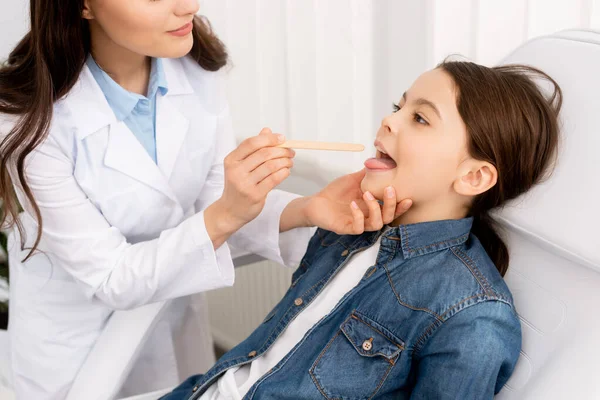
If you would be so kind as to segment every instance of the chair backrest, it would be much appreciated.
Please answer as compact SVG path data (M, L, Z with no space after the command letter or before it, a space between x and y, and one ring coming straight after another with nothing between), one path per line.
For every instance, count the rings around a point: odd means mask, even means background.
M506 280L514 296L523 331L523 349L515 372L496 399L600 399L600 319L596 315L595 307L600 305L600 161L598 155L600 151L600 32L586 31L567 31L531 40L518 48L504 60L502 64L518 63L532 65L546 72L555 79L562 88L564 99L561 115L562 135L558 163L551 179L531 191L524 197L497 215L507 230L511 261Z

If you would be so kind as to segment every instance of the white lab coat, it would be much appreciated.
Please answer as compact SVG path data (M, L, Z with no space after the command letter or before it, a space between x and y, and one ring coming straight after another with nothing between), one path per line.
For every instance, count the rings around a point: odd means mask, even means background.
M156 136L158 165L154 163L126 125L117 120L87 67L69 94L56 103L49 136L27 159L27 178L42 213L43 234L37 254L24 263L19 263L28 252L19 250L17 232L11 235L9 252L11 269L10 330L12 366L18 399L62 399L113 310L131 308L153 302L185 296L233 284L234 271L227 243L215 251L206 231L202 211L221 195L223 186L223 158L236 146L219 73L206 72L189 58L165 60L164 65L170 91L157 99ZM207 335L208 326L189 329L196 305L178 299L166 323L158 324L163 333L155 332L134 375L133 391L144 392L180 381L177 365L192 365L203 357L194 346L182 346L187 360L181 360L172 341L177 332L187 331L186 343L194 343L194 335ZM278 230L281 211L296 196L275 190L269 195L263 212L229 239L230 244L290 266L298 263L305 249L310 234L308 229L299 229L280 235ZM36 235L36 223L22 193L16 191L26 211L20 215L26 231L26 247L31 245ZM13 125L7 116L0 125L0 136Z

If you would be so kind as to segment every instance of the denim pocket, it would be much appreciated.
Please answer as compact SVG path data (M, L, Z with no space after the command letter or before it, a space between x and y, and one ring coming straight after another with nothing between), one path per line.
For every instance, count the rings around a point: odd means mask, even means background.
M379 391L404 348L404 343L385 328L376 322L360 314L355 311L341 326L339 330L319 355L310 370L311 377L319 390L327 399L336 399L355 400L370 399Z

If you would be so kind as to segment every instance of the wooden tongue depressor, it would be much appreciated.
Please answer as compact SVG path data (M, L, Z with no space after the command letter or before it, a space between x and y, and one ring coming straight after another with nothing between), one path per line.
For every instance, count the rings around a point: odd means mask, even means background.
M329 142L307 141L288 140L282 144L275 147L297 149L320 150L336 151L359 152L364 151L365 147L361 144L341 143Z

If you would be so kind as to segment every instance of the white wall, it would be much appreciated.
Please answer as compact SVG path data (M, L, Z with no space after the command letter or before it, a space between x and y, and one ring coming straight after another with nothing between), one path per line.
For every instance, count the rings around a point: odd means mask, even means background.
M357 142L372 147L372 142L381 119L421 72L434 66L448 55L458 53L484 64L493 65L522 42L532 37L568 28L583 27L600 27L600 0L258 0L201 0L201 13L207 15L230 51L233 67L230 73L229 91L235 129L240 140L258 133L264 125L295 139ZM297 158L299 165L297 172L304 175L316 172L330 176L360 168L367 154L323 153L300 151Z
M256 134L265 125L292 138L358 142L370 146L381 118L391 110L390 106L421 72L432 67L449 54L459 53L485 64L492 65L525 40L531 37L573 27L600 27L600 0L276 0L200 0L202 14L207 15L230 50L232 65L229 82L229 96L237 134L240 139ZM28 0L0 0L0 61L5 60L9 52L28 29ZM303 165L333 175L361 167L365 154L317 153L305 151L299 154L299 171L308 176L311 170L302 170Z
M27 32L29 25L29 0L0 0L0 62L5 61L11 51L18 42L21 37Z
M217 32L229 48L233 67L230 73L229 85L230 101L234 116L234 126L240 139L256 134L264 126L269 126L291 138L309 140L346 141L361 143L370 146L381 117L391 109L391 102L398 100L401 93L428 64L430 55L428 51L429 27L425 24L430 6L430 1L308 0L201 0L201 13L208 16ZM312 167L337 173L361 167L364 154L319 153L303 152L298 157Z

